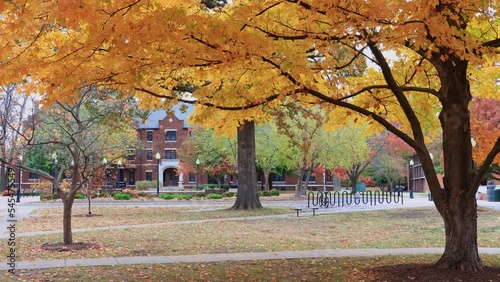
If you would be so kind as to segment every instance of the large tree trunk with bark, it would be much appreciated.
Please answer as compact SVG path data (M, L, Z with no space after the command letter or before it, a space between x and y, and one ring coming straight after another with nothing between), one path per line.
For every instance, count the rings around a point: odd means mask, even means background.
M255 161L256 157L255 150L255 125L254 121L245 121L238 129L237 135L238 143L238 189L236 201L231 209L242 210L262 208L257 191L257 182L256 165Z
M434 185L430 188L434 197L436 206L443 218L445 226L446 238L445 250L441 258L437 263L437 267L476 271L484 268L478 253L477 240L477 206L475 195L478 187L474 180L475 171L473 166L470 121L468 106L471 99L470 89L467 77L467 62L450 59L446 62L442 62L440 73L441 85L440 93L443 107L439 117L443 131L443 150L445 175L444 180L444 191Z

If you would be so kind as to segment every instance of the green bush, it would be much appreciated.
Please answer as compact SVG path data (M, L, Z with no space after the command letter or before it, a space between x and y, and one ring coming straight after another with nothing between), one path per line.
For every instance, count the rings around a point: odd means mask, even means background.
M222 195L225 197L233 197L235 193L231 192L226 192Z
M191 195L187 194L162 194L157 197L167 200L173 199L184 200L189 200L193 198Z
M219 194L208 194L206 197L206 198L211 199L219 199L223 198L223 195Z
M130 194L122 193L116 193L112 195L115 200L129 200L131 199L131 195Z
M157 186L157 182L155 181L136 181L135 184L137 190L147 190L151 188L156 188Z
M165 200L170 200L176 198L176 195L174 194L161 194L157 197Z
M258 196L264 196L266 197L271 196L271 192L269 191L261 191L257 193L260 195Z
M272 189L270 190L271 196L279 196L280 194L279 190L277 189Z
M75 199L84 199L85 197L85 195L81 193L76 193L75 195Z
M177 197L175 198L182 200L188 200L192 199L192 196L188 194L176 194Z

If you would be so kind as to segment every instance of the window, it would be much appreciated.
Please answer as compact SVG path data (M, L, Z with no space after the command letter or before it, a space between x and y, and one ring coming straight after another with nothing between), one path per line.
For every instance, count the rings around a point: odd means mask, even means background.
M153 159L153 150L151 149L147 149L146 154L146 160L148 161L152 161Z
M146 140L149 142L152 142L153 140L153 132L152 130L148 130L147 132L147 136Z
M176 150L174 149L165 149L165 159L177 159L176 154Z
M309 179L310 182L315 182L315 177L312 173ZM307 174L304 174L303 177L303 181L306 181L307 178Z
M135 170L133 169L132 168L129 172L129 177L128 184L131 185L135 185Z
M126 152L127 160L135 160L135 149L127 149Z
M29 175L29 179L40 179L40 176L38 174L34 173L31 173L30 171Z
M279 181L284 182L285 180L285 175L283 174L280 175L276 174L273 173L271 176L271 180L274 182L281 182Z
M146 171L146 179L147 181L151 181L153 180L152 175L153 177L153 174L151 170L147 170L149 171Z
M196 180L196 174L191 172L189 174L189 182L195 182Z
M176 133L178 132L174 131L173 131L169 130L171 131L166 131L165 136L165 141L174 142L176 141Z

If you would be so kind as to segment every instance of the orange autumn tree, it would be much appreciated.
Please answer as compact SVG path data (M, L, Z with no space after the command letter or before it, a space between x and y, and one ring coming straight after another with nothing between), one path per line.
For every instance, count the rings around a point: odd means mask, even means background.
M318 104L338 120L352 119L372 125L379 124L400 138L415 150L419 157L437 209L443 218L446 232L445 250L437 266L467 270L483 270L477 247L477 209L474 195L487 169L500 151L500 138L492 136L492 145L480 166L473 166L469 106L472 96L488 95L497 100L499 89L493 78L498 69L500 39L498 35L498 2L470 0L427 1L335 0L300 1L236 1L220 9L214 1L119 0L101 1L13 1L0 3L3 50L0 80L8 81L29 76L35 88L44 93L47 101L68 98L74 88L93 83L135 92L142 106L158 106L162 101L151 97L162 97L174 102L187 98L178 85L192 85L191 101L200 105L193 120L220 126L224 130L255 119L269 119L268 109L279 109L284 100L300 101L303 105ZM428 145L435 131L443 131L444 186L442 190L429 155ZM364 58L375 66L359 76L350 75L360 71L356 64Z
M473 149L473 153L474 159L478 164L482 164L486 158L488 153L494 145L496 141L495 137L500 136L500 100L491 98L474 98L471 107L471 123L472 135L477 145ZM500 155L497 155L493 162L500 165Z

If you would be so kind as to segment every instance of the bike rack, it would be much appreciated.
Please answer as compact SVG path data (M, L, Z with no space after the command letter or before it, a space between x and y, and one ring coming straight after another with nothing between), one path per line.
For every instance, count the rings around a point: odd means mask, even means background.
M362 204L367 205L374 205L387 203L388 204L394 203L396 204L400 203L403 204L403 192L396 192L372 191L352 193L345 191L334 191L333 193L329 191L320 191L316 192L312 191L308 193L308 202L307 207L323 207L328 208L329 206L333 206L358 205Z

